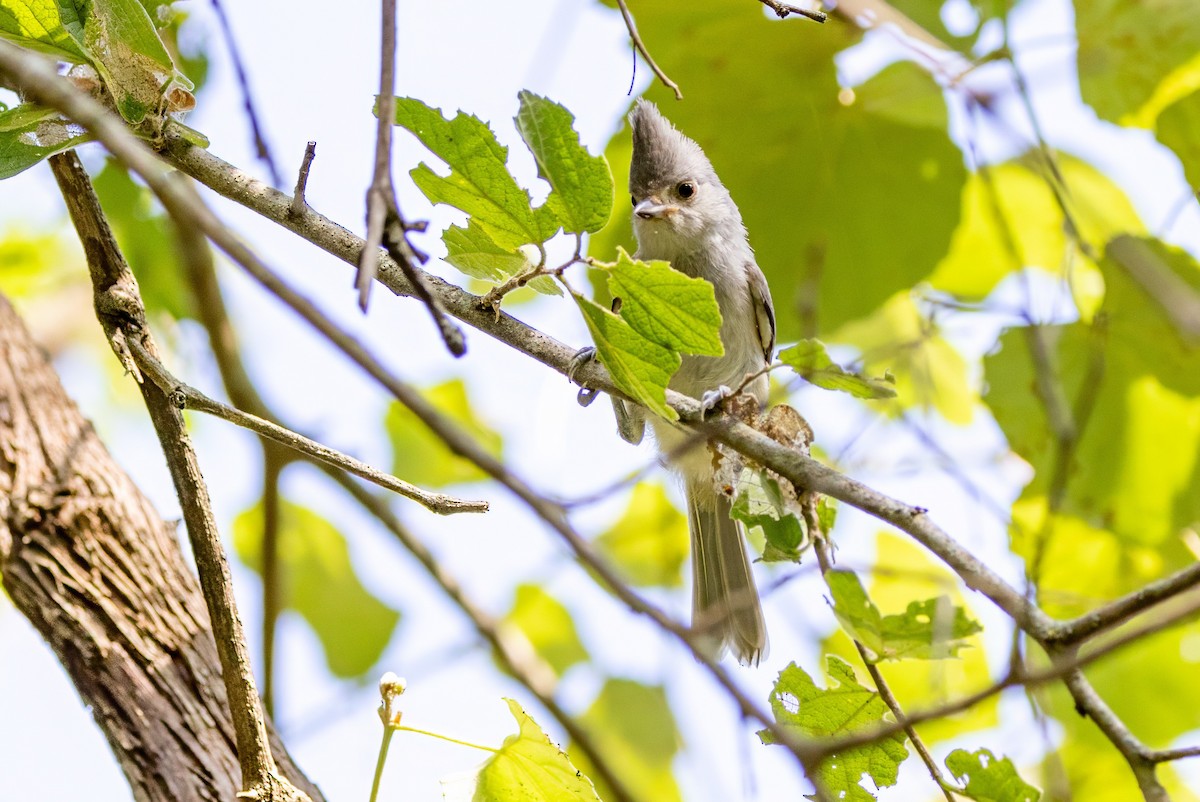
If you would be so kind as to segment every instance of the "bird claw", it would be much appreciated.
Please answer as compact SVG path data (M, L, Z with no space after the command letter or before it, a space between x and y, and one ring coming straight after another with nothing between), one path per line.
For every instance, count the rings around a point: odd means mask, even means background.
M575 375L582 367L596 360L596 351L594 347L589 346L580 349L571 359L567 368L567 376L570 381L575 382ZM582 385L577 395L577 403L583 407L591 406L600 391Z
M702 416L706 416L711 412L721 407L726 401L735 395L734 391L728 386L722 385L716 389L708 391L704 393L700 400Z

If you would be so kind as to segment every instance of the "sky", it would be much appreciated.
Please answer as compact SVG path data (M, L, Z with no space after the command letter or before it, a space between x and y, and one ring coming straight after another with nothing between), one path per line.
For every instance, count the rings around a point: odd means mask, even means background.
M574 567L561 544L509 496L487 487L493 510L485 518L438 518L411 504L395 508L484 605L499 614L508 608L514 576L542 582L569 605L600 668L648 682L666 682L688 749L676 762L676 775L688 800L769 799L798 787L797 774L781 750L763 749L687 654L627 614ZM399 376L423 385L463 374L480 411L505 436L512 468L542 489L573 497L589 493L654 460L651 449L620 443L605 403L581 410L572 387L559 376L468 328L468 356L456 363L439 347L425 310L376 287L370 316L358 314L350 268L243 209L215 199L213 208L273 266L373 348ZM625 29L615 11L575 0L526 0L518 10L508 3L401 3L397 89L448 112L461 108L487 120L511 151L514 171L539 195L533 163L510 123L522 87L549 96L574 111L583 144L600 153L630 103L632 57ZM318 141L307 197L317 210L360 233L375 144L371 103L378 83L378 5L370 2L339 3L332 21L328 3L264 1L226 5L270 144L289 191L307 140ZM517 684L500 678L465 620L381 530L308 469L292 468L283 491L342 523L363 582L406 615L378 667L406 677L405 723L477 743L497 745L516 728L501 697L515 696L558 741L562 733ZM101 735L50 651L12 607L0 602L0 721L22 723L0 728L1 802L31 798L125 802L131 794ZM266 398L294 425L379 467L391 464L378 422L388 400L234 268L224 264L221 277L246 347L244 355ZM1073 94L1073 82L1042 80L1071 62L1069 3L1029 0L1014 16L1015 39L1044 39L1023 58L1051 142L1097 163L1129 192L1151 231L1159 231L1186 188L1178 164L1146 134L1086 127L1094 115ZM285 615L279 641L279 724L293 754L330 799L367 799L379 737L373 676L361 687L331 681L314 638L299 621ZM152 435L137 408L113 411L112 373L93 368L94 343L59 358L63 379L121 463L169 520L179 509ZM766 599L773 651L760 669L734 671L753 696L764 700L778 671L792 659L816 671L815 642L835 626L811 571ZM188 0L213 61L208 85L188 123L210 136L212 152L262 178L267 172L253 157L241 96L207 3ZM200 455L223 528L257 496L258 450L254 439L220 421L192 418ZM866 434L888 448L852 446L845 456L856 477L913 504L964 495L954 479L931 468L897 472L900 456L923 451L911 433L875 424ZM440 799L442 779L471 770L483 753L404 733L394 740L382 799ZM965 432L928 420L933 435L961 444L966 474L1007 508L1028 475L1018 460L1000 458L1004 443L991 421L979 420ZM1012 582L1021 581L1001 524L982 504L968 500L936 506L937 521ZM861 439L865 419L819 390L806 389L794 398L831 452ZM461 219L445 207L431 208L404 174L428 154L405 132L396 130L394 160L400 207L437 231ZM1019 693L1003 697L1003 725L961 744L940 744L939 756L962 744L1005 751L1018 762L1035 760L1044 744L1012 737L1030 718ZM20 197L28 225L50 220L62 210L44 164L0 186L0 207ZM198 328L170 332L178 374L214 395L220 384ZM568 343L585 345L587 335L570 304L542 301L517 308L515 314ZM839 523L840 560L850 566L870 561L877 524L847 509ZM560 694L570 709L583 710L604 677L583 667L567 674ZM259 588L255 576L235 565L239 601L252 639L257 638ZM626 498L615 496L582 511L574 521L583 532L597 533L619 516ZM1168 238L1200 252L1200 213L1193 204L1172 227ZM889 48L885 42L843 59L846 75L867 74ZM1005 618L977 598L970 609L1003 642ZM902 768L900 794L930 788L917 760ZM686 617L687 592L650 596L677 616ZM955 331L956 342L967 351L992 341L986 331ZM997 136L986 151L999 158L1013 143ZM651 76L640 64L632 85L640 92ZM84 161L99 165L98 145L87 147ZM419 243L436 255L441 244L431 235ZM461 279L451 267L432 267L451 281Z

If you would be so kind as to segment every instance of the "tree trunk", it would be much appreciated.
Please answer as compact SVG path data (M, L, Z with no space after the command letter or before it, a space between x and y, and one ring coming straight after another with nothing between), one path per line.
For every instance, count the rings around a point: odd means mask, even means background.
M174 526L164 521L112 458L62 387L54 371L7 301L0 295L0 576L5 590L51 646L102 729L138 801L217 800L232 802L240 786L240 772L226 696L204 601L181 553ZM272 728L272 748L282 774L317 801L323 797L293 763Z

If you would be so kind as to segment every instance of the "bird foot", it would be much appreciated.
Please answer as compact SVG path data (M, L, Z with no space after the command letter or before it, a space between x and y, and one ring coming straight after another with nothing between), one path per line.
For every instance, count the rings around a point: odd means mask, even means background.
M570 360L567 370L567 376L570 381L576 382L575 375L582 368L596 359L596 348L589 346L580 349ZM587 407L594 401L599 391L582 385L577 395L577 401L581 407Z
M722 385L716 389L708 391L704 393L700 400L702 416L706 416L713 411L722 407L727 400L735 396L735 392L729 387L725 385Z

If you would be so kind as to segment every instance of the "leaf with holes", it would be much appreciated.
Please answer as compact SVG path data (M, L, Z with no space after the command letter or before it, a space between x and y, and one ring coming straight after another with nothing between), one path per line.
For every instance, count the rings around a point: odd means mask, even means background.
M610 265L596 265L607 273L609 290L613 296L621 299L620 315L641 335L671 350L700 355L721 356L724 352L720 331L722 320L712 284L703 279L689 277L673 268L665 261L642 262L633 260L624 249L618 249L618 261Z
M827 573L826 578L834 603L834 613L846 631L869 651L874 661L910 658L925 659L939 659L956 656L958 651L968 645L966 639L982 630L981 626L967 616L963 608L952 604L947 596L909 603L903 615L883 615L867 595L857 575L850 571L834 570Z

